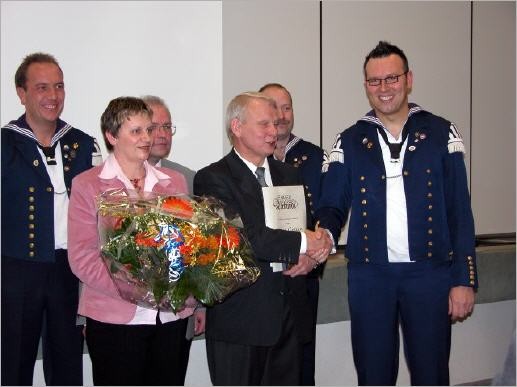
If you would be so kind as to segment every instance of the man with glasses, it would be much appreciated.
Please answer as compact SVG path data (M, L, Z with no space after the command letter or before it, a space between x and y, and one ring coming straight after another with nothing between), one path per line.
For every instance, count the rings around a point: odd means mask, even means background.
M330 155L323 180L322 194L316 216L322 227L330 229L336 241L350 210L351 213L346 254L348 260L348 284L353 354L359 385L396 385L399 353L399 324L403 331L405 352L412 385L449 385L448 365L451 339L451 321L466 319L472 313L477 285L473 218L468 190L462 139L453 123L434 115L407 100L413 85L413 76L404 53L398 47L382 41L367 56L364 63L364 85L372 110L351 127L339 134Z
M142 98L153 112L153 123L154 129L152 133L153 143L148 161L154 166L167 168L175 170L183 174L187 181L189 193L192 193L193 187L193 179L196 172L180 164L167 159L171 150L172 138L176 132L176 127L172 122L170 111L163 99L157 96L147 95Z
M148 160L148 162L157 167L162 167L172 169L184 175L187 181L189 193L192 194L193 190L193 179L196 172L184 166L167 159L171 149L172 138L176 132L176 127L172 122L172 117L169 108L163 99L157 96L147 95L142 98L151 110L153 112L152 119L153 130L151 135L153 142ZM203 333L205 328L205 320L206 310L202 307L198 307L189 319L186 326L185 339L185 343L177 346L183 350L183 361L180 367L184 380L187 371L191 342L194 335L198 335Z

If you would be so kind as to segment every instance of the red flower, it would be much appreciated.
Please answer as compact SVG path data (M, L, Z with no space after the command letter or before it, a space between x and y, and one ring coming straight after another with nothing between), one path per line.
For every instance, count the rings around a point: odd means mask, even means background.
M187 200L175 197L167 197L162 203L161 208L166 211L179 217L188 219L192 218L193 214L193 208L190 202Z

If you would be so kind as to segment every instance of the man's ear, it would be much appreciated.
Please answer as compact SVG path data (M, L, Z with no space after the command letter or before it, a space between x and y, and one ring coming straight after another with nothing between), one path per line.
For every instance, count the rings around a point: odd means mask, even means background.
M22 105L25 105L26 101L26 92L24 88L22 87L17 87L16 90L18 96L20 100Z
M233 118L230 124L231 131L233 135L234 136L238 138L240 137L242 132L241 123L238 118Z

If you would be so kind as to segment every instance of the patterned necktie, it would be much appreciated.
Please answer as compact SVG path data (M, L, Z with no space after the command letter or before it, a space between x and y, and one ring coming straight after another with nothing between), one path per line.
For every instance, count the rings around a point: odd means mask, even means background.
M261 186L262 187L266 187L268 186L265 180L265 168L263 167L257 167L256 171L255 172L258 181Z

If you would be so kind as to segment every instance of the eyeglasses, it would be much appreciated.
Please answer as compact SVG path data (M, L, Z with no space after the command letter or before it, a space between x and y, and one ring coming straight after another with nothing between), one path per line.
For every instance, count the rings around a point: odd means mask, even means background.
M402 75L406 75L409 71L405 71L404 73L397 75L391 75L385 78L381 79L376 78L368 79L365 81L367 82L369 86L380 86L384 80L385 84L392 84L397 83Z
M172 135L172 136L175 135L176 131L176 126L171 124L165 124L161 125L152 125L149 129L153 132L160 128L162 128L163 131Z

